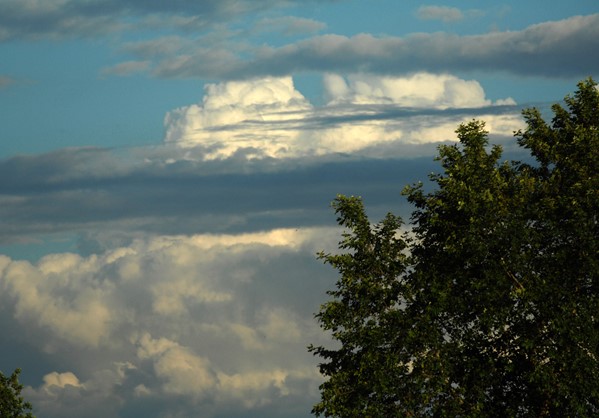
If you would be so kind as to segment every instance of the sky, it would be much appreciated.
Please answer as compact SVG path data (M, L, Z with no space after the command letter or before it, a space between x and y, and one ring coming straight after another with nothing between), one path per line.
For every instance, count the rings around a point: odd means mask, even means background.
M503 145L505 158L527 158L512 135L524 126L521 110L535 105L547 115L551 105L576 89L576 82L599 73L599 6L595 0L484 2L480 1L314 0L0 0L0 370L7 374L20 367L25 396L38 418L308 417L319 396L318 360L306 351L309 344L332 344L313 318L338 276L314 256L320 251L334 251L341 236L329 203L338 193L362 197L374 222L391 210L409 222L410 207L401 194L402 188L440 169L434 160L439 144L454 143L457 125L475 119L485 120L491 142Z

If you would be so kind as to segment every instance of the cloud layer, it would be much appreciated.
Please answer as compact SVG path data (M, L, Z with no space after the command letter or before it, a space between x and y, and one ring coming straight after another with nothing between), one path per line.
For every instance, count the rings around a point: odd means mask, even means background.
M23 153L0 161L0 371L22 367L26 399L33 403L37 417L168 418L196 416L236 418L305 417L319 396L316 360L305 350L309 343L326 343L312 316L336 279L334 272L314 258L318 250L334 250L339 236L329 204L337 193L362 196L373 221L391 211L408 218L411 209L399 193L404 185L423 179L440 167L433 160L439 144L454 142L457 124L476 118L486 120L492 142L503 144L508 154L514 152L513 131L522 127L519 105L498 91L510 81L532 89L590 75L599 69L599 37L599 14L573 16L547 10L510 21L486 11L392 1L367 2L275 0L0 0L0 46L10 59L1 63L0 90L8 116L1 140L18 142ZM101 146L35 151L65 144L117 144L114 149ZM482 87L498 81L491 99ZM547 98L559 88L552 85L544 93ZM581 14L591 8L567 6ZM517 6L510 18L527 9ZM506 11L509 6L485 6ZM435 33L412 33L427 28ZM498 29L515 24L516 30Z
M401 74L423 71L437 72L479 71L520 75L541 75L549 77L585 77L597 70L599 61L596 55L587 53L599 48L599 14L576 16L562 20L539 23L518 31L493 32L477 35L457 35L446 33L417 33L401 37L360 34L349 36L327 34L304 39L277 47L267 45L251 47L226 43L192 42L180 38L178 51L166 55L161 48L162 40L143 41L143 54L137 53L134 43L128 49L135 59L151 60L154 64L150 72L157 77L176 78L198 78L243 79L268 76L279 76L304 72L332 72L337 73L366 72L386 75Z
M436 167L432 161L437 143L454 140L456 124L474 117L487 118L494 140L506 141L522 122L511 99L490 102L479 83L444 74L417 73L409 77L381 77L370 74L326 75L323 80L324 106L313 105L297 90L291 77L272 77L207 85L202 103L175 109L166 116L165 143L159 146L125 150L74 147L40 155L18 156L0 161L0 244L35 244L40 241L70 241L70 252L51 253L35 260L0 255L0 340L6 365L18 364L23 352L36 359L37 378L28 382L25 395L45 417L165 417L190 416L200 411L205 417L304 417L318 397L317 389L321 379L306 345L325 340L312 316L335 281L334 273L315 259L317 250L334 250L339 235L327 204L338 193L363 195L373 218L381 218L388 209L406 215L405 203L398 194L403 185L423 178Z
M128 30L171 28L194 32L201 31L220 23L230 21L250 13L289 5L290 1L274 0L204 0L200 2L174 1L164 2L133 0L97 0L84 2L76 0L5 0L0 3L0 41L13 39L70 38L105 35Z
M323 81L324 106L313 105L295 87L291 77L258 79L207 85L203 102L170 111L165 118L166 132L164 145L126 150L92 148L66 149L40 155L20 156L0 161L0 244L34 244L44 239L76 240L71 249L88 253L127 243L134 237L149 234L169 234L252 231L268 228L319 225L330 222L327 205L337 193L361 194L374 206L392 201L388 209L401 200L391 193L406 184L423 178L435 167L432 159L439 143L454 141L457 124L476 118L486 120L494 142L514 143L512 133L523 125L519 111L510 98L494 102L487 99L479 83L451 76L421 73L408 77L382 77L362 74L345 77L329 73Z
M3 315L12 316L27 333L14 339L12 343L36 347L54 358L55 370L48 370L40 386L28 389L27 396L50 417L76 417L89 408L85 416L117 417L126 397L131 404L162 398L164 411L179 403L203 410L206 417L228 408L252 415L254 410L275 403L282 404L273 410L285 417L282 403L295 397L310 402L319 381L314 362L305 349L308 342L322 339L311 316L317 308L330 282L325 271L314 258L314 253L325 245L331 248L335 235L331 229L282 229L259 233L232 235L165 236L135 241L130 245L87 257L66 253L49 255L34 263L0 257L0 284ZM103 408L93 412L99 399L115 404L107 411ZM84 361L91 356L95 359L93 365Z
M587 53L599 48L599 14L569 17L562 20L541 22L516 31L498 31L474 35L457 35L449 33L415 33L402 36L375 36L365 33L348 36L334 33L305 37L327 28L323 22L301 17L267 14L302 3L282 0L238 1L231 0L192 2L173 1L166 4L156 2L99 0L89 2L54 0L41 2L33 0L6 0L0 3L0 40L98 37L106 39L110 36L137 33L135 42L120 41L117 45L126 59L101 70L103 75L126 75L136 72L147 72L157 77L172 78L226 79L234 80L311 72L349 73L357 71L387 75L407 74L420 71L438 72L480 71L521 75L541 75L549 77L584 77L594 73L599 66L597 54ZM462 11L456 8L441 6L423 6L415 12L417 18L426 20L457 21L468 15L484 13L476 10ZM258 37L266 31L279 33L281 38L291 37L290 42L265 43ZM250 15L255 19L250 29L239 29L238 23ZM240 30L255 42L239 40ZM148 30L156 32L153 37L138 36Z
M296 89L291 77L267 78L207 85L203 102L174 110L167 115L165 143L161 146L124 150L72 148L39 155L19 156L0 161L0 244L32 244L68 240L71 252L53 253L30 261L0 255L0 340L6 365L18 364L21 353L29 353L41 375L28 386L24 395L47 417L157 417L188 416L200 410L205 417L296 417L306 415L318 396L320 377L306 346L324 339L312 317L334 281L333 273L314 259L317 250L333 250L339 234L327 204L338 193L363 195L374 219L391 210L407 215L399 191L403 185L423 178L435 168L431 158L439 141L453 140L457 123L475 117L487 118L495 140L506 140L521 121L510 98L491 103L478 83L453 76L420 73L406 78L328 74L323 81L324 106L313 105Z

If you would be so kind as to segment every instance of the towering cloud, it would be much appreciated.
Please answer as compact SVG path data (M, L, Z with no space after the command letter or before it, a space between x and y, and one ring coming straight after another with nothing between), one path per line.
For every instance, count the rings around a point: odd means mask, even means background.
M521 126L520 118L514 113L501 113L499 105L515 105L514 101L509 98L493 103L485 97L484 91L478 82L465 80L446 74L419 73L406 77L398 77L367 75L351 75L346 78L331 73L324 77L325 106L315 107L295 88L291 77L269 78L207 85L203 103L180 108L168 113L165 119L166 131L166 142L189 148L198 148L203 159L227 158L239 152L248 157L265 157L278 158L339 153L361 153L365 155L389 155L389 145L395 143L424 143L450 140L458 123L473 117L480 117L488 121L490 130L495 134L508 135Z
M206 85L206 94L202 104L180 108L168 113L165 119L166 131L165 142L174 142L184 147L201 145L207 149L207 158L228 157L239 150L246 150L259 156L269 156L274 157L290 153L289 147L297 142L298 130L293 128L312 108L308 101L294 87L291 77L270 78L248 81L236 81Z

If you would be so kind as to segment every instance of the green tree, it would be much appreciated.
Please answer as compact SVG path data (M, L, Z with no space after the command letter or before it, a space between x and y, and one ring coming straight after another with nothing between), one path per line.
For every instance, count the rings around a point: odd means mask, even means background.
M529 151L536 163L500 162L502 150L497 146L489 147L484 123L475 120L456 129L459 144L439 147L439 160L444 172L430 176L434 189L426 192L422 184L406 187L403 192L414 206L411 232L400 234L401 219L390 214L379 224L371 225L360 198L338 196L333 205L345 230L339 254L320 254L321 258L339 271L340 279L316 318L338 343L337 348L309 347L324 360L319 369L326 379L321 388L321 400L312 411L317 415L351 417L410 416L429 417L534 417L549 416L590 417L599 415L599 226L599 92L592 78L579 83L576 93L565 98L566 108L554 104L552 124L546 123L536 108L523 111L527 128L515 134L520 145Z
M23 387L23 385L19 383L18 377L21 371L20 369L16 369L10 376L6 376L0 371L0 417L5 418L34 418L30 411L32 408L31 404L25 401L21 394Z

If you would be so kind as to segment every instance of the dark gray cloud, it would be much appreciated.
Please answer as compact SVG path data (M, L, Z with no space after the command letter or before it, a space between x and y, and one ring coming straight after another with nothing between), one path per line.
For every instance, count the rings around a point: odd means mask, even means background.
M170 1L148 0L97 0L87 1L71 0L63 1L49 0L41 2L34 2L26 0L3 0L0 4L0 41L14 39L36 39L49 37L60 38L68 38L103 35L125 29L143 28L149 26L174 27L185 30L202 30L215 24L229 21L246 14L289 5L291 1L281 0L206 0L198 1L176 0Z
M11 158L0 162L0 239L5 243L18 241L41 233L78 232L109 229L120 230L126 229L166 234L209 232L228 232L331 223L328 204L337 193L363 195L373 206L389 204L391 208L400 204L399 192L403 184L417 180L417 173L424 177L432 159L380 160L361 159L341 156L309 164L291 160L281 162L265 160L262 165L233 158L227 161L180 161L168 164L161 162L120 162L109 149L60 150L46 155Z
M253 50L253 56L247 59L204 45L188 50L182 55L158 62L152 73L160 77L212 77L236 79L269 75L283 75L301 72L338 72L347 73L364 72L382 74L400 74L420 71L443 72L468 71L482 71L554 77L586 76L596 74L599 69L599 56L589 52L599 49L599 14L584 16L576 16L563 20L536 24L519 31L494 32L480 35L460 36L446 33L416 34L404 37L378 37L368 34L360 34L352 37L330 34L315 37L277 48L261 47Z
M0 244L24 242L46 235L65 233L81 235L82 252L94 251L94 236L110 232L115 237L130 234L185 234L205 232L227 233L275 228L331 224L328 205L337 193L363 196L378 214L406 204L398 194L405 184L424 179L435 166L433 159L439 138L424 138L421 144L398 141L371 144L356 154L327 154L317 157L308 153L281 159L265 157L253 159L261 150L240 147L230 158L207 160L203 158L219 145L197 145L191 148L180 147L176 144L131 149L79 148L64 149L40 155L24 155L0 160ZM406 121L402 129L415 132L449 123L449 135L458 121L482 115L489 117L517 114L515 106L486 106L477 108L421 109L384 105L357 105L341 104L304 116L299 127L294 121L244 121L238 126L226 125L226 133L249 130L300 130L307 133L367 122Z
M27 371L25 397L35 405L38 415L50 418L87 416L115 418L193 416L200 410L205 417L307 417L318 396L319 377L315 360L304 347L326 341L312 317L336 278L335 272L314 258L318 250L333 251L340 236L328 203L338 193L363 196L372 219L381 218L387 210L407 216L409 210L399 192L405 184L425 179L428 173L440 169L432 157L434 145L417 151L430 155L418 158L373 159L342 155L314 158L246 161L241 155L225 160L203 161L186 160L167 146L151 150L67 149L41 155L14 157L0 162L0 229L3 241L68 231L82 236L79 253L56 253L31 262L0 256L0 343L4 347L0 367L21 366Z

